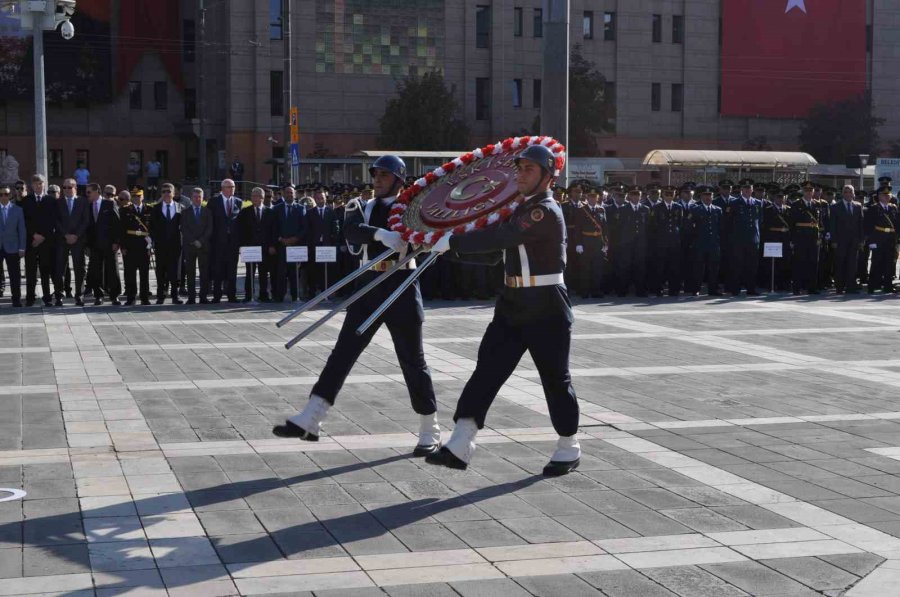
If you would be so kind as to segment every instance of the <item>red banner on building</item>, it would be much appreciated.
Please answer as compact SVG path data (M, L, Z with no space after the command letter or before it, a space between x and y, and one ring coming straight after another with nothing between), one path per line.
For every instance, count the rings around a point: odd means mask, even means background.
M816 103L847 99L865 93L866 87L866 0L724 0L723 5L721 114L727 116L753 116L783 118L803 118Z

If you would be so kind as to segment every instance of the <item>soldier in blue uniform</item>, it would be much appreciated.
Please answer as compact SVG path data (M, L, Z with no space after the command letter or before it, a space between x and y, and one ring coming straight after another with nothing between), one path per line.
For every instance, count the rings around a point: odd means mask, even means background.
M615 223L613 227L616 231L614 243L610 250L612 257L612 263L615 273L618 296L623 297L627 295L630 287L634 287L635 295L639 297L647 297L646 280L647 254L650 219L650 209L640 203L642 188L638 186L633 186L628 189L625 202L614 214Z
M866 243L872 254L871 266L868 277L868 293L871 294L878 290L888 293L894 292L893 283L898 238L897 227L900 222L900 217L897 206L891 203L891 186L882 186L878 191L878 203L865 209L864 223L866 238Z
M534 145L525 149L516 159L518 188L525 200L507 222L460 236L446 234L434 245L433 250L442 253L453 250L453 255L490 254L496 261L505 260L505 287L496 304L494 318L488 327L479 349L477 365L459 400L454 418L456 426L451 437L437 453L426 457L426 462L458 469L466 469L475 451L475 439L479 429L483 428L490 405L527 350L531 355L540 375L553 427L559 435L556 450L543 472L548 476L564 475L576 468L580 461L580 446L576 438L579 419L578 403L569 372L569 354L573 316L563 273L566 268L566 225L559 205L553 200L549 187L557 174L555 157L547 147Z
M683 233L685 217L685 211L681 204L674 201L676 189L673 185L662 188L662 199L651 208L651 224L650 241L652 246L650 264L652 268L651 290L661 297L666 286L669 296L676 296L680 293L682 281Z
M720 296L719 285L719 270L721 258L722 209L712 204L713 189L708 186L700 186L695 190L700 197L700 203L693 204L687 217L686 231L688 242L692 273L690 285L685 291L695 296L699 295L703 281L707 282L709 296Z
M741 289L746 288L748 297L759 295L756 288L760 241L760 227L762 219L762 203L752 196L754 182L749 179L742 179L740 183L740 196L732 198L725 209L723 228L729 256L728 269L728 291L735 296L740 295Z
M355 331L413 271L415 263L411 262L407 271L398 272L350 305L336 343L304 409L273 429L274 434L281 437L295 437L309 441L318 441L322 423L353 366L382 324L386 324L393 340L397 356L410 396L413 409L419 416L419 440L413 455L422 456L435 452L441 443L436 411L436 400L430 370L425 361L422 332L424 311L418 283L410 286L376 323L360 336ZM388 229L388 216L404 181L405 165L399 157L387 154L375 161L370 169L375 189L375 198L365 204L356 201L346 213L344 232L348 242L356 246L361 246L364 260L380 254L389 248L402 256L410 249L399 233ZM397 262L396 256L379 264L361 277L361 284L365 285Z
M790 209L791 237L793 256L793 294L800 294L804 291L809 294L819 294L819 269L818 265L822 226L820 209L813 196L814 185L806 180L801 186L803 193L803 197L794 202Z

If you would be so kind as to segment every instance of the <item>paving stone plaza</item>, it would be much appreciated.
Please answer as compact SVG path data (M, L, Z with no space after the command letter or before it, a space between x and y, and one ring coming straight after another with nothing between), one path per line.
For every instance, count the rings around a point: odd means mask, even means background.
M302 407L338 332L341 316L288 352L282 346L304 323L275 328L283 312L264 307L10 310L6 298L0 308L0 488L0 595L106 595L489 596L727 597L743 595L885 597L900 592L900 320L895 298L777 297L760 300L682 300L577 304L571 367L581 406L582 466L566 478L546 479L539 474L556 444L536 370L527 355L494 404L471 467L463 472L430 466L410 455L417 425L387 331L381 331L353 371L317 444L272 437L271 427ZM480 339L494 309L487 303L431 303L425 316L426 354L434 376L446 438L457 398L474 365Z

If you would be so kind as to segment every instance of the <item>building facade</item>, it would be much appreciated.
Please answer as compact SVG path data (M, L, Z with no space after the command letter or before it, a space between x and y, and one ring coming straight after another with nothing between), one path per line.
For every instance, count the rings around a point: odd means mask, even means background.
M301 159L342 157L377 147L379 119L401 78L439 68L461 103L473 146L529 130L540 111L542 76L542 0L293 0L291 58L293 102L299 109ZM197 175L201 113L205 128L210 179L223 176L235 155L246 165L245 179L267 183L276 176L277 162L284 154L284 132L288 109L284 98L285 62L281 0L208 0L201 42L197 0L163 1L177 11L176 28L161 45L143 50L124 87L116 85L109 101L48 103L48 128L52 178L70 174L83 157L98 180L124 181L128 157L133 153L145 163L152 156L160 156L170 179L191 179ZM721 116L720 108L722 0L571 0L571 41L607 80L607 93L614 103L614 130L602 138L601 154L611 157L639 157L656 148L738 149L757 142L779 150L796 149L800 122L793 119ZM858 0L867 12L867 83L877 115L886 119L880 137L887 143L900 138L900 41L894 33L900 18L900 4L892 0ZM31 101L0 100L0 149L16 155L24 174L33 169L33 122ZM121 1L112 1L110 36L119 33ZM111 80L120 82L118 46L112 45ZM183 83L172 77L171 58L177 52Z

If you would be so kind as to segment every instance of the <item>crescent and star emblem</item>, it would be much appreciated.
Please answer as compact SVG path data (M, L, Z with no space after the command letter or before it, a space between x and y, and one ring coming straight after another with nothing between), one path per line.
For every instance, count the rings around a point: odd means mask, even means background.
M464 181L454 188L450 195L450 199L454 201L464 201L480 195L487 194L500 187L502 183L494 180L486 176L481 176ZM480 189L471 192L467 192L470 188L479 183L483 183Z

